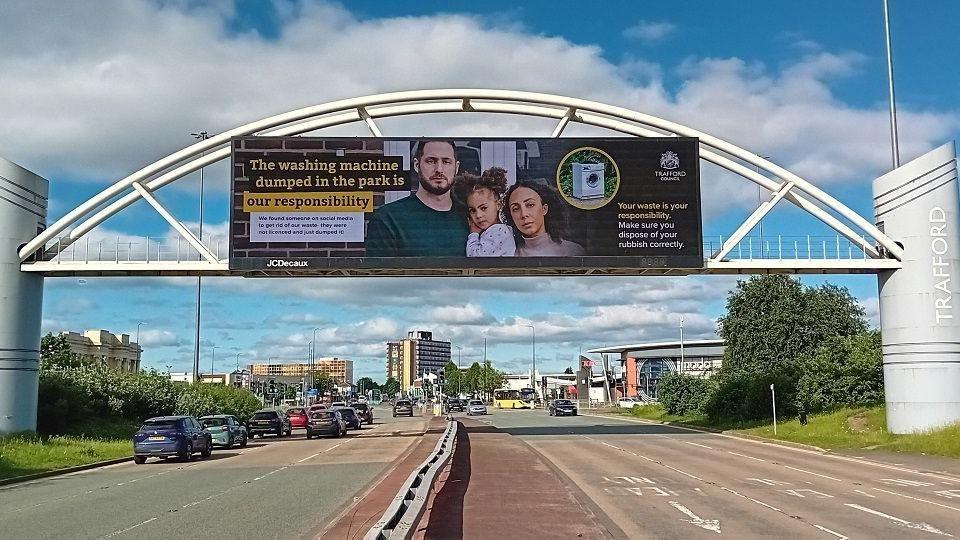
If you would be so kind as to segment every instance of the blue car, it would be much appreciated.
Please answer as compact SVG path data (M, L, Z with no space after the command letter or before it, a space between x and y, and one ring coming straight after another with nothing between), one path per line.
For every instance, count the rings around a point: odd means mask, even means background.
M164 459L171 457L178 457L185 461L191 460L194 453L199 452L203 458L209 457L213 446L211 434L206 432L197 419L191 416L166 416L147 419L133 437L134 455L134 462L142 465L148 457L158 457Z

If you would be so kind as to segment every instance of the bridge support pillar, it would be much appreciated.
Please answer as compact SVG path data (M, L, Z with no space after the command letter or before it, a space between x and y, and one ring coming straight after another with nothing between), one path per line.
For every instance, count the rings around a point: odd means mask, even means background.
M36 236L46 225L48 181L0 157L0 433L36 430L37 420L39 354L42 310L43 276L21 272L18 251L20 246Z
M891 433L912 433L960 421L960 283L960 197L958 193L956 154L954 143L950 142L876 179L873 184L875 211L878 226L890 237L904 247L903 267L899 270L883 272L879 275L879 295L887 424Z

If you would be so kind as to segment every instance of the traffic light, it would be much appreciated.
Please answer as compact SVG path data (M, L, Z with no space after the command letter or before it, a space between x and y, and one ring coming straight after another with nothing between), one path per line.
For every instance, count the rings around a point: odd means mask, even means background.
M276 388L274 379L269 379L269 387L268 391L270 394L274 394Z

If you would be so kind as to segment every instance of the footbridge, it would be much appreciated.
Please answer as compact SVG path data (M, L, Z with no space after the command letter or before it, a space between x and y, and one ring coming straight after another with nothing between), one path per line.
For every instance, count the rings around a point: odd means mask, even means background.
M757 154L695 128L625 108L571 97L518 91L479 89L441 89L380 94L331 102L260 119L204 139L141 168L118 181L48 225L46 221L47 181L9 161L0 161L0 296L0 317L0 432L34 429L43 278L49 276L246 276L509 275L662 275L771 273L824 274L873 273L879 275L889 422L894 432L911 431L960 420L960 317L954 317L952 296L958 289L952 276L958 262L958 211L955 150L952 141L874 181L875 216L869 221L811 182ZM201 168L230 158L235 138L311 134L346 124L362 123L375 138L385 136L377 121L394 117L453 113L521 115L553 120L549 137L560 138L571 123L592 126L633 137L690 137L698 140L700 158L758 186L769 195L749 216L722 236L702 238L705 261L701 268L645 268L594 266L588 256L578 268L394 268L231 271L227 238L199 237L157 199L156 192ZM106 220L142 200L167 223L176 235L137 241L100 239L91 234ZM792 205L827 226L831 236L795 234L755 238L750 232L778 205Z

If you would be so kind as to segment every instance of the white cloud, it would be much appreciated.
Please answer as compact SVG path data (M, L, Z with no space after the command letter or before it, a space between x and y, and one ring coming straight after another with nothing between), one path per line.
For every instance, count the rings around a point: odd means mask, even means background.
M427 315L427 319L439 323L453 324L476 325L488 323L493 321L493 317L489 314L480 306L473 304L469 304L461 306L451 305L433 308Z
M158 347L173 347L188 344L187 341L173 332L167 330L153 329L140 329L140 345L145 348L149 347L153 348ZM135 332L130 335L135 341Z
M187 134L202 127L214 133L275 113L344 97L415 88L472 87L510 88L556 93L606 102L680 121L764 154L819 183L861 181L888 169L885 105L854 107L837 100L830 87L838 79L857 75L866 62L857 52L831 53L804 47L807 55L776 70L738 58L691 58L677 73L684 79L675 94L666 91L660 81L660 71L674 69L643 58L628 58L619 66L607 61L598 47L533 33L515 25L496 25L481 16L453 15L360 19L338 5L314 1L286 5L278 39L268 40L251 33L235 35L227 29L232 8L188 9L181 3L115 2L101 2L95 11L75 3L37 2L7 6L0 28L0 71L8 75L0 93L0 112L6 127L0 138L4 155L48 176L60 171L115 179L194 141ZM460 117L402 118L381 122L388 133L431 131L507 135L549 131L553 122L526 118L472 115ZM955 111L913 111L901 105L900 114L904 158L916 155L949 137L960 124ZM727 184L744 181L723 177L704 179L704 200L721 199L728 205L751 206L744 190L730 189ZM670 23L643 21L627 33L650 39L671 32ZM364 125L352 125L332 132L366 134ZM54 18L37 16L38 10L59 14ZM397 35L417 35L418 40L397 40Z
M648 43L660 41L675 31L676 27L674 24L667 22L660 22L642 20L623 31L624 37Z

